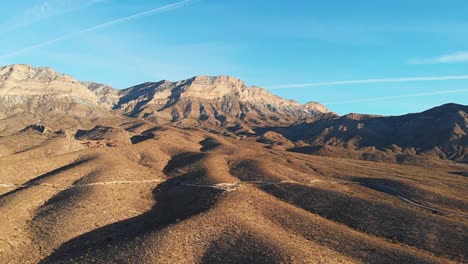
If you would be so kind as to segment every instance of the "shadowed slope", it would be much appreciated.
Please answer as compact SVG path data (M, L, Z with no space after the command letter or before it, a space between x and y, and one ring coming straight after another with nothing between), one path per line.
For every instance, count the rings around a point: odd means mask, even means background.
M286 138L297 143L298 147L290 149L296 152L308 153L373 160L389 161L403 163L422 164L433 159L447 159L462 162L468 162L468 105L446 104L420 113L388 117L352 114L340 117L326 118L314 122L297 124L286 127L258 129L258 132L268 132L272 130L281 134Z

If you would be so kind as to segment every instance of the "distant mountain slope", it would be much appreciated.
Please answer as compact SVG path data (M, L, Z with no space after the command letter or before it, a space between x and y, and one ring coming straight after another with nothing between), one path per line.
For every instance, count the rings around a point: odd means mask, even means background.
M468 105L447 104L421 113L387 117L353 114L335 118L326 118L310 123L305 123L279 128L271 128L271 130L278 132L290 140L296 142L300 142L311 146L326 147L336 147L354 150L369 147L373 147L379 150L397 153L432 154L444 158L463 161L468 161ZM313 150L321 150L319 147Z
M154 83L145 83L122 91L122 96L113 109L133 117L142 117L160 123L176 123L184 125L190 125L202 123L212 125L221 125L235 128L237 126L246 125L251 126L282 125L289 124L329 112L325 107L317 103L310 104L306 107L294 101L281 98L272 94L264 89L257 87L248 87L240 80L227 76L210 77L204 76L199 76L178 82L163 81Z
M105 84L96 83L92 82L81 82L81 84L88 88L91 91L95 94L99 103L100 104L110 110L114 107L115 103L116 105L120 98L120 91L112 87Z
M75 128L78 126L85 125L93 120L108 118L116 118L116 115L111 113L99 103L96 95L80 82L73 78L67 75L61 74L50 68L45 67L37 68L26 65L11 65L0 68L0 132L5 131L14 131L27 125L38 123L46 123L56 129L69 128ZM21 120L17 119L21 116Z
M77 104L92 107L98 107L97 98L92 92L76 80L69 76L58 73L50 68L35 68L25 65L13 65L0 68L0 103L3 110L1 114L6 115L17 113L24 111L47 111L53 108L65 110L72 108Z
M114 117L118 114L127 117L140 117L159 124L171 124L183 127L199 127L211 130L227 130L237 133L253 133L252 128L270 126L285 126L300 122L315 120L330 111L323 105L313 102L303 105L291 100L287 100L272 94L266 90L258 87L248 87L241 80L227 76L219 76L215 77L199 76L176 82L165 81L144 83L124 90L117 90L107 85L91 82L81 82L67 75L61 74L50 68L44 67L37 68L26 65L11 65L0 68L0 119L7 120L10 125L17 116L23 116L21 126L48 121L47 125L58 129L61 123L66 123L65 127L83 126L91 123L90 121L105 117ZM5 125L0 124L0 131L4 130Z

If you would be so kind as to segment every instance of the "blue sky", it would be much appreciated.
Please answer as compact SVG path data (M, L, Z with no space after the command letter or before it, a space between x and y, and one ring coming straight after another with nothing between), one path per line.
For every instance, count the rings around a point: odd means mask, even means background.
M340 114L353 112L392 115L420 111L448 102L468 104L468 0L395 0L391 1L357 0L352 1L338 0L321 1L301 0L284 1L250 0L223 1L215 0L171 0L25 0L4 2L0 11L0 65L23 63L35 66L49 66L79 79L106 83L120 89L148 81L185 79L197 75L231 75L244 80L246 84L262 86L283 97L301 102L316 101L326 104L330 109Z

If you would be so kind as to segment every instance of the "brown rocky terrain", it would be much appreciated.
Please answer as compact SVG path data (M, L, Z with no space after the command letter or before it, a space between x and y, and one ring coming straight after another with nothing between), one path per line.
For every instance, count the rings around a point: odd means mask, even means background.
M0 83L1 99L10 102L8 107L1 105L0 134L0 263L467 263L466 243L468 236L468 167L462 155L445 152L453 147L466 148L466 106L446 105L422 113L396 117L379 117L360 115L337 116L317 104L302 105L276 97L259 88L249 87L230 77L199 77L175 83L168 82L150 83L118 91L104 85L79 82L56 73L46 78L37 71L53 72L49 69L36 69L22 65L17 77L9 77L19 66L2 67L2 80L9 78L8 84ZM13 92L38 104L15 104L9 97ZM385 153L377 162L362 160L361 153ZM406 164L389 159L408 152ZM434 146L440 146L436 155L428 154ZM55 111L46 111L46 104L57 106ZM36 92L44 87L44 102ZM308 148L331 152L301 151ZM342 153L342 157L330 157L332 153ZM326 156L312 155L297 152L321 154Z
M340 117L324 118L315 122L296 124L285 127L259 129L259 131L275 131L291 141L296 143L297 147L290 150L305 153L317 153L335 156L348 157L372 160L383 160L399 162L422 162L426 158L455 160L461 162L468 162L468 106L453 104L447 104L420 113L387 117L351 114Z

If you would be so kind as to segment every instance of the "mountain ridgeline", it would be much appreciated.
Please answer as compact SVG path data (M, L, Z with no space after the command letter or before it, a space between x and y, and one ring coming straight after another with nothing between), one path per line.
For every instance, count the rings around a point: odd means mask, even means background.
M210 77L204 76L198 76L190 79L176 82L163 81L145 83L116 92L111 92L98 89L94 90L102 102L113 102L112 111L131 117L140 117L160 124L171 123L183 126L221 126L235 130L246 127L277 125L287 125L314 118L330 112L327 108L317 103L311 103L303 105L291 100L286 100L270 93L264 89L257 87L248 87L240 80L227 76Z
M277 96L260 87L246 85L241 80L227 76L208 77L200 76L176 82L164 81L143 83L120 91L107 85L90 82L82 82L48 68L36 68L25 65L13 65L0 68L0 134L12 133L33 124L47 125L56 130L63 129L75 133L77 129L90 129L91 124L109 125L116 119L136 119L161 125L171 125L190 129L199 128L228 135L256 137L258 141L272 148L278 147L297 152L381 161L408 162L420 156L464 162L468 162L468 107L463 105L448 104L420 113L389 117L354 114L338 116L319 103L313 102L303 105L292 100L287 100Z
M398 162L410 161L420 155L463 162L468 162L468 106L453 104L447 104L419 113L400 116L377 116L350 114L341 117L320 119L315 122L295 124L287 127L272 127L259 129L260 133L270 132L277 132L287 139L300 145L290 150L305 153L312 153L344 157L351 157L369 160L390 160Z

